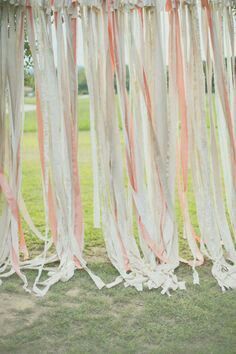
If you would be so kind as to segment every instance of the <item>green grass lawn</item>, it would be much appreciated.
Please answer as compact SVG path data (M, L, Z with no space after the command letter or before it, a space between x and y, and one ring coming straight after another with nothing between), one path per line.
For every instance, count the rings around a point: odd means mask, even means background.
M78 124L79 122L79 130L82 131L87 131L90 129L89 114L89 100L87 96L79 96L78 99L78 115L80 118ZM36 132L37 130L37 125L36 112L34 111L32 112L26 112L25 114L25 118L24 131L27 132ZM29 97L25 98L25 104L29 104L34 105L36 104L36 100L35 97Z
M0 288L0 353L125 353L236 353L236 291L229 291L223 294L211 275L210 262L199 268L200 286L192 285L191 269L182 264L177 271L178 278L186 280L187 291L177 291L169 298L160 294L160 290L137 292L133 289L120 285L112 289L97 289L85 271L77 271L73 279L66 283L57 283L42 300L24 292L18 277L14 275L6 280ZM106 282L111 282L118 274L107 259L101 230L93 229L92 180L91 155L90 150L88 99L81 99L79 103L81 117L79 139L79 162L85 225L85 255L91 269ZM43 232L44 230L44 218L39 157L37 144L36 121L34 113L27 113L23 146L23 193L27 206L36 225ZM27 242L32 256L38 252L42 247L25 226ZM194 224L197 229L196 213L190 188L189 194L191 215ZM184 240L180 237L181 255L189 256L189 251ZM181 232L181 222L180 211L177 204L176 209ZM35 273L31 271L26 273L31 281L35 278Z

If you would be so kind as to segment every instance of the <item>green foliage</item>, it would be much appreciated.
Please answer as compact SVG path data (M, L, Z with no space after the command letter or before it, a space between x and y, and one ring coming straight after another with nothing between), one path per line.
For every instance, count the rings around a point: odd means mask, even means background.
M33 89L35 88L35 81L33 73L33 61L29 43L29 42L27 37L25 33L24 50L24 85Z
M29 87L33 89L35 88L35 83L34 76L26 72L25 71L24 80L24 86Z
M81 95L88 94L88 89L86 76L85 69L84 67L80 67L78 73L78 94ZM126 88L128 92L129 90L129 73L128 66L126 66ZM117 94L117 79L115 76L114 81L114 85L115 91Z
M33 62L32 55L29 42L27 35L25 33L24 50L24 62L25 70L28 71L33 67Z
M126 86L127 92L129 92L130 86L130 75L128 65L126 65ZM115 75L114 82L114 86L116 94L118 91L117 82L117 78Z
M84 67L79 67L78 74L78 94L81 95L88 94L88 89L86 76Z

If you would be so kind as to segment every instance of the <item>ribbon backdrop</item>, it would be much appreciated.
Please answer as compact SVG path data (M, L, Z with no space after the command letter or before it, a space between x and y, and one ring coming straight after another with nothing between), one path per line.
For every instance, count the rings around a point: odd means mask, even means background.
M182 261L192 266L194 283L199 283L197 269L208 257L212 262L212 273L222 289L236 288L236 252L235 247L236 225L236 102L234 29L232 8L233 2L229 0L155 0L140 1L60 0L0 0L0 253L0 279L16 273L20 276L27 291L43 296L54 282L66 281L72 277L76 268L86 269L98 288L113 286L123 281L126 286L133 286L139 291L146 287L150 289L160 287L163 294L173 290L185 288L185 283L176 277L175 270ZM94 198L94 227L102 227L108 255L119 275L112 283L106 284L88 268L83 256L84 227L77 155L78 136L77 117L77 37L79 16L82 23L85 64L90 97L90 120L93 162ZM23 126L24 31L27 32L34 64L37 104L38 136L42 175L46 230L43 236L33 224L21 194L21 145ZM44 242L44 251L34 259L29 259L21 219L25 219L34 234ZM178 245L180 234L174 209L178 199L183 220L183 236L187 241L193 257L189 260L181 258ZM193 191L199 228L199 235L191 221L188 198L189 191ZM38 273L32 287L28 285L23 269L36 269ZM42 271L48 271L47 280L41 280ZM57 265L51 266L57 260Z

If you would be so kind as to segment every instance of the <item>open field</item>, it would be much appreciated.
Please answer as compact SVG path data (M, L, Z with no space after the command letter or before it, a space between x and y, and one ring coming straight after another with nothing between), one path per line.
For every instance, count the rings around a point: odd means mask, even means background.
M89 116L89 100L87 96L79 96L78 99L78 116L80 117L79 122L79 130L82 131L87 131L90 129ZM24 131L27 132L36 132L37 130L36 112L35 111L33 112L26 112L25 115L25 120ZM35 105L36 101L35 97L28 97L24 100L25 104Z
M42 300L24 292L16 275L6 280L0 288L0 353L118 353L236 353L236 291L229 291L223 294L211 275L209 261L199 269L200 286L192 285L191 269L183 264L176 272L180 279L186 280L187 291L177 291L169 298L160 294L160 290L145 291L140 293L120 285L112 289L97 290L90 278L84 271L78 271L73 279L66 283L57 283ZM79 162L85 223L85 254L91 268L96 273L106 282L110 282L116 277L117 273L107 259L101 230L93 229L92 177L89 129L89 119L88 98L79 101L80 124L79 145ZM41 179L37 138L35 112L26 113L23 147L23 193L27 206L36 225L43 233L44 230L44 216L42 200ZM32 256L43 247L26 228L27 243ZM196 213L190 189L189 195L191 216L197 230ZM189 256L189 251L184 240L180 236L180 247L182 255ZM180 233L182 233L180 211L178 205L176 207ZM28 272L29 277L32 281L36 273Z

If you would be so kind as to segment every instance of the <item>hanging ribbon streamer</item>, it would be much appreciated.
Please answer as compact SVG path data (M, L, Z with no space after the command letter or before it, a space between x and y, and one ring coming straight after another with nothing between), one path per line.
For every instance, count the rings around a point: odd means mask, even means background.
M70 280L76 268L84 268L100 290L106 284L87 267L83 254L84 242L84 227L77 155L78 143L77 96L77 35L79 10L81 15L86 72L90 97L90 118L93 164L94 206L94 227L102 226L108 256L120 275L107 288L123 283L140 291L144 288L161 288L161 292L169 294L171 290L184 289L185 283L178 280L174 272L182 261L192 266L194 283L200 283L196 267L204 263L204 257L211 259L213 275L222 289L236 288L236 254L234 238L236 233L236 162L235 113L236 109L235 68L235 54L231 0L147 0L143 1L57 0L40 1L36 0L0 0L0 193L0 279L16 272L23 281L25 289L43 297L54 282ZM32 53L36 85L38 135L44 201L46 230L43 236L34 225L21 194L21 141L23 121L24 26L25 22ZM44 251L33 259L29 259L21 219L21 214L33 233L44 243ZM186 260L181 257L178 245L179 239L175 208L176 200L176 185L183 219L183 233L194 259ZM196 206L199 235L191 222L188 192L192 187ZM28 284L23 269L34 269L38 271L32 289ZM41 281L43 271L49 272L46 280ZM49 254L53 244L56 252ZM49 266L58 260L60 265ZM134 224L139 234L136 238Z
M21 7L13 7L7 5L0 8L0 19L1 23L0 36L0 59L1 63L0 76L1 103L0 114L0 132L1 136L0 153L0 198L1 204L0 227L0 265L1 269L0 278L16 272L22 280L26 289L27 281L25 275L21 272L20 265L20 251L23 252L25 259L29 258L22 228L18 202L20 194L21 184L20 146L22 133L23 119L23 82L24 77L23 73L24 61L24 13ZM6 111L6 105L8 109L8 114ZM3 265L10 265L7 268Z

